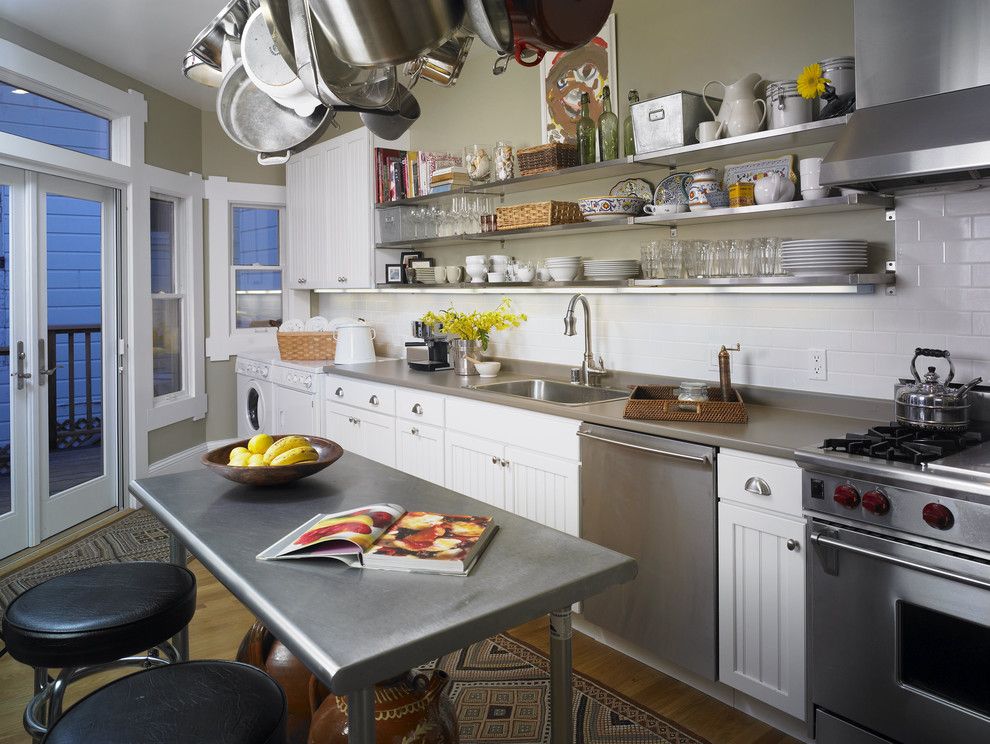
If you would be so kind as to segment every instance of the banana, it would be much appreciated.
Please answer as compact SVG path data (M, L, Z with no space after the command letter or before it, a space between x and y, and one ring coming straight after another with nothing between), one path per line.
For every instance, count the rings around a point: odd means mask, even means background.
M266 465L271 465L276 457L289 450L300 447L311 447L309 442L305 437L294 435L281 438L273 443L264 453L264 461Z
M317 460L319 456L316 450L309 445L305 445L291 449L280 454L270 462L270 466L280 466L296 464L302 462L308 462Z

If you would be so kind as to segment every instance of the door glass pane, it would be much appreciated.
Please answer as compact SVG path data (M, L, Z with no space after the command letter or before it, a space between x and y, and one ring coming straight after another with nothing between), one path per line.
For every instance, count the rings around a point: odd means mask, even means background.
M181 332L182 302L181 298L153 298L152 304L153 314L152 342L153 350L153 384L155 397L179 392L183 388L181 351L182 345Z
M0 131L5 132L104 159L111 158L110 137L111 122L103 118L6 83L0 82Z
M171 293L175 292L174 271L175 226L174 203L167 200L151 198L151 293Z
M57 369L48 379L48 434L50 494L55 494L104 474L103 440L102 290L102 226L100 202L48 193L46 197L47 278L48 366Z
M10 236L10 188L5 185L0 185L0 515L8 513L11 509L11 466L10 433L11 429L10 364L9 333L10 329L9 298ZM4 554L8 551L0 551L0 555Z
M279 266L279 209L234 206L232 210L232 264L240 266L260 265Z
M235 270L235 302L236 328L265 328L282 325L281 271Z

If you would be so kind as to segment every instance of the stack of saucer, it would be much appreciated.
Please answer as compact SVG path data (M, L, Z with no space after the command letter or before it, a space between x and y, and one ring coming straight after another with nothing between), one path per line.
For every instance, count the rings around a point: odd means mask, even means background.
M602 281L612 281L633 278L640 275L640 261L633 259L612 259L608 260L584 260L584 274L589 280Z
M416 281L429 284L434 284L438 283L438 271L443 271L442 267L439 269L436 267L426 267L424 268L417 268L415 271L415 275Z
M572 281L578 276L581 266L581 256L564 256L562 257L551 257L546 260L546 265L550 273L551 277L554 281Z
M784 270L793 275L849 274L866 270L868 265L868 244L866 240L822 239L786 240L781 243L781 264Z

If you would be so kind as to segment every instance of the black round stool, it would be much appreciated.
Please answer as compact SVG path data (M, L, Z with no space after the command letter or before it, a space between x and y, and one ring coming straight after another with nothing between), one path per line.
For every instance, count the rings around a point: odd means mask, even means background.
M95 691L67 710L48 732L43 744L226 744L285 744L287 699L280 685L263 671L243 663L219 661L193 661L158 667L121 678Z
M26 591L11 602L4 614L1 633L12 658L35 668L35 694L24 713L25 730L37 741L60 716L66 686L79 678L116 667L161 665L181 661L180 655L169 640L183 629L193 617L196 604L196 579L188 569L173 564L152 562L134 562L103 565L56 577ZM48 668L61 668L59 675L53 680L48 673Z

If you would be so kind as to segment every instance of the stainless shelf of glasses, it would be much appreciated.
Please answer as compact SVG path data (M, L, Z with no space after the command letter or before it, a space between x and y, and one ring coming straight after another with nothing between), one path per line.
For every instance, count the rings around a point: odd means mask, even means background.
M375 247L381 249L390 249L421 246L428 247L440 247L475 242L499 242L511 240L559 237L566 237L578 234L608 232L636 227L636 218L628 217L621 217L613 219L600 221L591 221L541 227L478 233L438 238L428 238L379 243Z
M864 294L874 293L876 286L893 286L896 282L895 272L882 273L809 275L795 276L787 275L771 276L722 277L683 279L639 279L628 282L632 288L647 290L667 290L673 293L679 290L703 293L813 293L818 292Z
M793 216L862 210L892 209L894 204L893 197L874 193L850 193L844 195L811 200L797 200L788 202L744 207L713 209L664 215L648 216L634 218L635 225L644 226L678 226L686 224L703 224L727 221L736 221L774 217Z

